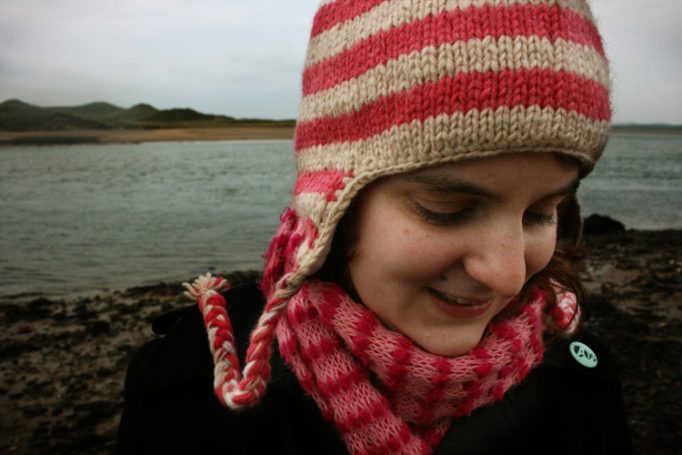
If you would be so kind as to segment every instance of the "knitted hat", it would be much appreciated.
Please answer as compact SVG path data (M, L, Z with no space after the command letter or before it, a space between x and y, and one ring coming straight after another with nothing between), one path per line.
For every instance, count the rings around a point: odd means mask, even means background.
M337 224L357 192L375 178L463 160L517 152L556 152L575 158L582 164L583 175L590 172L605 146L610 125L609 72L602 41L587 2L579 0L324 0L315 17L303 75L303 95L295 136L297 174L292 203L293 213L284 217L282 227L292 235L285 264L272 264L282 258L271 258L266 267L266 283L282 280L277 287L292 292L324 263Z
M246 393L236 401L247 404L263 392L274 329L289 298L324 264L337 225L353 199L372 179L465 160L519 152L556 152L580 161L584 175L591 170L605 147L611 117L608 66L601 39L587 2L578 0L323 0L314 20L303 76L303 95L295 136L297 174L291 207L282 217L281 226L268 251L262 288L267 298L266 308L252 335L243 382L237 387Z

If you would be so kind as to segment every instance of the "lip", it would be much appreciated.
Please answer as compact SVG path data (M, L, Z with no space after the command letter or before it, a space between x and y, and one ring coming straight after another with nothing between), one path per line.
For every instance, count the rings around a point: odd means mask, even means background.
M492 306L494 302L494 298L482 299L470 299L452 296L432 288L427 288L428 294L441 311L452 317L460 319L473 319L479 317L487 312Z

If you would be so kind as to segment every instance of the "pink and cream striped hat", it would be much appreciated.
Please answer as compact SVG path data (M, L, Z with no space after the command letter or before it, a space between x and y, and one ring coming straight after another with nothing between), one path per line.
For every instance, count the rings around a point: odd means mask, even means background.
M600 36L585 0L323 0L315 18L303 78L303 97L296 130L295 149L298 172L291 207L282 215L281 224L267 251L262 286L267 302L250 339L243 374L239 371L231 328L222 297L214 291L226 287L224 280L208 275L187 286L189 295L198 299L207 322L216 361L216 391L236 409L255 403L266 390L274 332L290 299L324 263L330 249L336 227L358 192L376 178L464 160L520 152L556 152L580 161L584 175L590 171L605 147L611 117L608 66Z
M266 295L286 298L296 292L303 280L316 272L325 261L337 225L353 198L371 181L384 176L470 159L519 152L557 152L577 159L588 174L605 147L611 118L609 69L602 42L586 0L323 0L315 16L303 76L303 95L295 136L297 174L291 209L283 214L281 226L268 251L263 286Z

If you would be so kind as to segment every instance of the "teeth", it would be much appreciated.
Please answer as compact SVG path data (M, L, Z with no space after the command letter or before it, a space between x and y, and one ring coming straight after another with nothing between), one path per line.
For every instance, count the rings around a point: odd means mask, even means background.
M472 306L477 305L483 302L465 299L450 295L432 288L432 291L436 293L439 297L448 302L453 304L460 305L465 305Z
M462 299L455 298L442 294L441 294L444 299L450 302L457 304L461 304L464 303L460 300Z
M462 305L469 304L471 304L466 301L462 299L452 296L434 289L435 292L442 298L447 301L452 303Z

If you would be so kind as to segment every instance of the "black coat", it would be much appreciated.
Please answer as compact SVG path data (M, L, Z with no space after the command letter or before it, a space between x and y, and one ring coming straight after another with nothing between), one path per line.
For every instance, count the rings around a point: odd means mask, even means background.
M125 384L125 403L117 444L118 454L160 454L177 453L200 454L347 454L344 444L331 423L324 421L314 401L302 391L295 376L283 363L275 346L272 362L273 372L265 397L256 408L238 414L221 406L212 388L213 365L200 312L195 306L163 315L154 325L155 332L164 335L143 346L130 363ZM598 340L584 332L577 338L592 348L599 358L595 369L584 368L570 356L567 340L555 340L549 344L543 363L532 371L523 383L509 391L502 401L476 410L471 416L455 420L435 452L439 454L622 454L631 453L620 388L611 357ZM232 288L226 295L239 352L245 352L249 331L254 326L263 306L263 296L254 284Z

